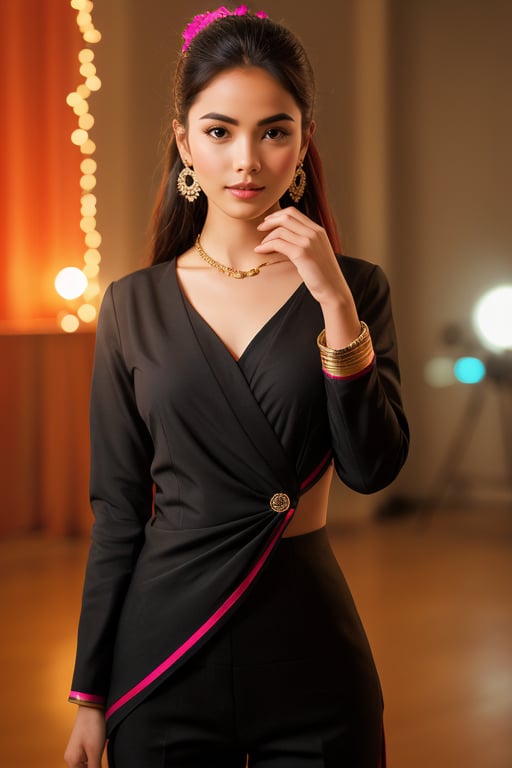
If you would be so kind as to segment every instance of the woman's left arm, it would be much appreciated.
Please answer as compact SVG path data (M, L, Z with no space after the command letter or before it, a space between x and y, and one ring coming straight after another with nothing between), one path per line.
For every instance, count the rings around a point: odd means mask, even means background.
M401 397L397 347L388 282L382 270L377 266L355 259L345 259L347 270L342 270L323 229L293 207L269 215L258 229L269 232L256 250L260 253L278 252L285 255L293 262L314 298L320 303L325 320L325 343L331 348L340 349L348 345L360 334L362 320L368 325L375 355L372 364L363 368L359 375L339 376L324 372L328 411L336 471L344 483L362 493L372 493L381 489L394 480L404 463L408 452L409 432Z
M370 366L351 376L335 376L323 370L336 470L341 479L350 487L362 493L373 493L389 485L397 476L407 458L409 442L409 429L402 402L397 344L388 282L381 268L358 260L345 259L347 275L355 296L358 313L368 326L373 344L374 358Z

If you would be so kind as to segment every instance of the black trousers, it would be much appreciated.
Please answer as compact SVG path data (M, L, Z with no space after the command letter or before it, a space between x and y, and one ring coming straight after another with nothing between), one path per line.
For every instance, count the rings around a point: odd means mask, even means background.
M349 591L323 528L310 534L282 539L245 601L212 639L133 711L115 729L108 744L109 768L246 768L351 768L384 768L381 689L368 643Z

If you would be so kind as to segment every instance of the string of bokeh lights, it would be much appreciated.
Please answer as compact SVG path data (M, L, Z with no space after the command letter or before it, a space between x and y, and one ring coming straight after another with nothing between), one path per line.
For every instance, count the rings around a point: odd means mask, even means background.
M95 322L100 294L99 277L101 257L99 249L102 239L96 224L97 200L95 195L97 163L94 157L96 146L89 134L95 122L89 106L89 96L101 89L101 81L97 74L94 62L95 56L92 46L101 41L101 34L94 24L92 16L94 4L92 0L70 0L71 8L76 11L76 21L83 39L84 44L78 55L80 76L84 79L71 94L67 95L66 102L72 109L77 118L77 128L71 133L71 141L79 149L82 156L80 164L80 192L81 214L80 225L84 238L83 266L80 268L71 266L62 268L55 279L55 290L66 302L66 307L58 314L58 324L63 331L70 333L77 331L82 324L86 325Z

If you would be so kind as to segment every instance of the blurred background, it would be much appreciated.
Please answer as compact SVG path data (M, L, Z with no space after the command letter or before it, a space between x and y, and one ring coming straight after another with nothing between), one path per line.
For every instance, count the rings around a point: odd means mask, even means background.
M346 253L383 265L390 281L399 342L404 397L412 434L409 462L391 488L367 498L336 484L332 494L330 523L337 554L351 584L374 648L385 691L390 766L405 767L512 766L512 372L509 352L487 347L472 327L473 312L482 295L499 286L512 284L512 147L512 4L507 0L328 0L314 4L267 0L247 4L296 30L309 51L318 81L317 140L323 156L331 201ZM0 476L0 591L5 619L0 651L8 692L0 726L7 749L6 767L59 766L74 711L65 701L71 674L82 575L91 523L88 501L88 393L93 354L95 314L107 283L145 264L148 223L158 182L166 132L172 115L170 86L182 29L190 18L208 7L192 0L27 1L4 4L0 51L4 83L0 126L2 175L0 274L1 445ZM68 266L88 276L86 291L56 293L55 276ZM453 364L467 356L483 361L487 374L461 373ZM496 321L500 330L512 327L510 294Z

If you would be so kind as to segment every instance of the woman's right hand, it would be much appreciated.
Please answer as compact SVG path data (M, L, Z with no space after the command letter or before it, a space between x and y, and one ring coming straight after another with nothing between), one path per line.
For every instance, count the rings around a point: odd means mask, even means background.
M76 718L64 756L64 760L69 768L101 768L101 761L106 739L105 717L103 710L79 705Z

